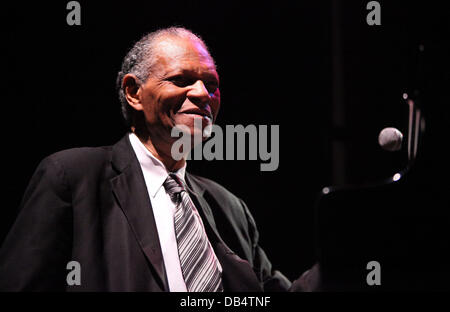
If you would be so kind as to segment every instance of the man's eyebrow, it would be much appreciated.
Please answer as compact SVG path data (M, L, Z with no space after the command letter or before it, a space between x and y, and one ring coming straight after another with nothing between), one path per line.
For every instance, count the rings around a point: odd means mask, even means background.
M212 79L218 81L219 81L219 77L217 73L214 68L214 73L212 72L203 72L199 74L198 73L197 71L189 69L176 69L170 71L165 74L165 77L168 78L183 75L198 77L204 77L208 79Z

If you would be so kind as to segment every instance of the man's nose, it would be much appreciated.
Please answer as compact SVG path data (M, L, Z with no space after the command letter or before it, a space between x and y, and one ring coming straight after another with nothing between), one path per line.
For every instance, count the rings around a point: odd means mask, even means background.
M195 104L195 105L202 106L208 105L211 99L211 97L207 89L204 84L202 80L197 80L191 87L187 94L187 96L191 102Z

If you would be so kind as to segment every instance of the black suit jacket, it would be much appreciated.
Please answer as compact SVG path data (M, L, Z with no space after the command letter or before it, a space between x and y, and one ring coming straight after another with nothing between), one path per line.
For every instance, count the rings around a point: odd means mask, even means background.
M0 290L15 291L55 290L68 291L169 291L155 220L140 166L127 135L113 146L94 148L79 148L62 151L45 158L38 167L25 193L18 217L0 250ZM203 219L209 239L223 268L223 282L225 291L281 291L290 289L291 284L281 273L273 270L270 262L258 244L258 232L253 218L244 202L213 181L186 173L186 181L190 189L190 194ZM81 264L81 285L69 286L65 280L69 271L66 267L67 263L74 260ZM300 291L304 286L300 280L293 288Z

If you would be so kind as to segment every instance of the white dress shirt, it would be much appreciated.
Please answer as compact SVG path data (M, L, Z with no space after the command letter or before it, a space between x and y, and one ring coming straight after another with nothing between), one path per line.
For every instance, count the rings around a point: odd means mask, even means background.
M174 225L174 215L176 207L165 190L163 184L168 176L168 172L162 162L155 158L134 133L130 133L129 138L134 151L141 166L152 207L154 217L156 224L166 272L170 291L173 292L185 292L187 291L182 272L179 257ZM175 173L184 180L186 164Z
M155 157L150 152L134 133L130 133L129 138L142 170L152 207L158 233L161 248L170 292L186 292L187 288L184 280L180 263L174 223L174 218L176 207L163 185L168 176L168 171L162 162ZM185 177L186 163L183 167L176 171L175 174L184 181ZM219 272L222 272L222 267L218 261ZM213 248L210 246L212 252L216 258Z

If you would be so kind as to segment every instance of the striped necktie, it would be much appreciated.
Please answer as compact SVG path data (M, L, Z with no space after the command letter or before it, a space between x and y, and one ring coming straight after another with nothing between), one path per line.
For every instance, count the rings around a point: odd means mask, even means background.
M183 181L171 172L164 183L164 187L176 206L174 220L176 236L181 267L188 292L218 292L223 291L218 261L209 242L201 219L192 201L187 192Z

